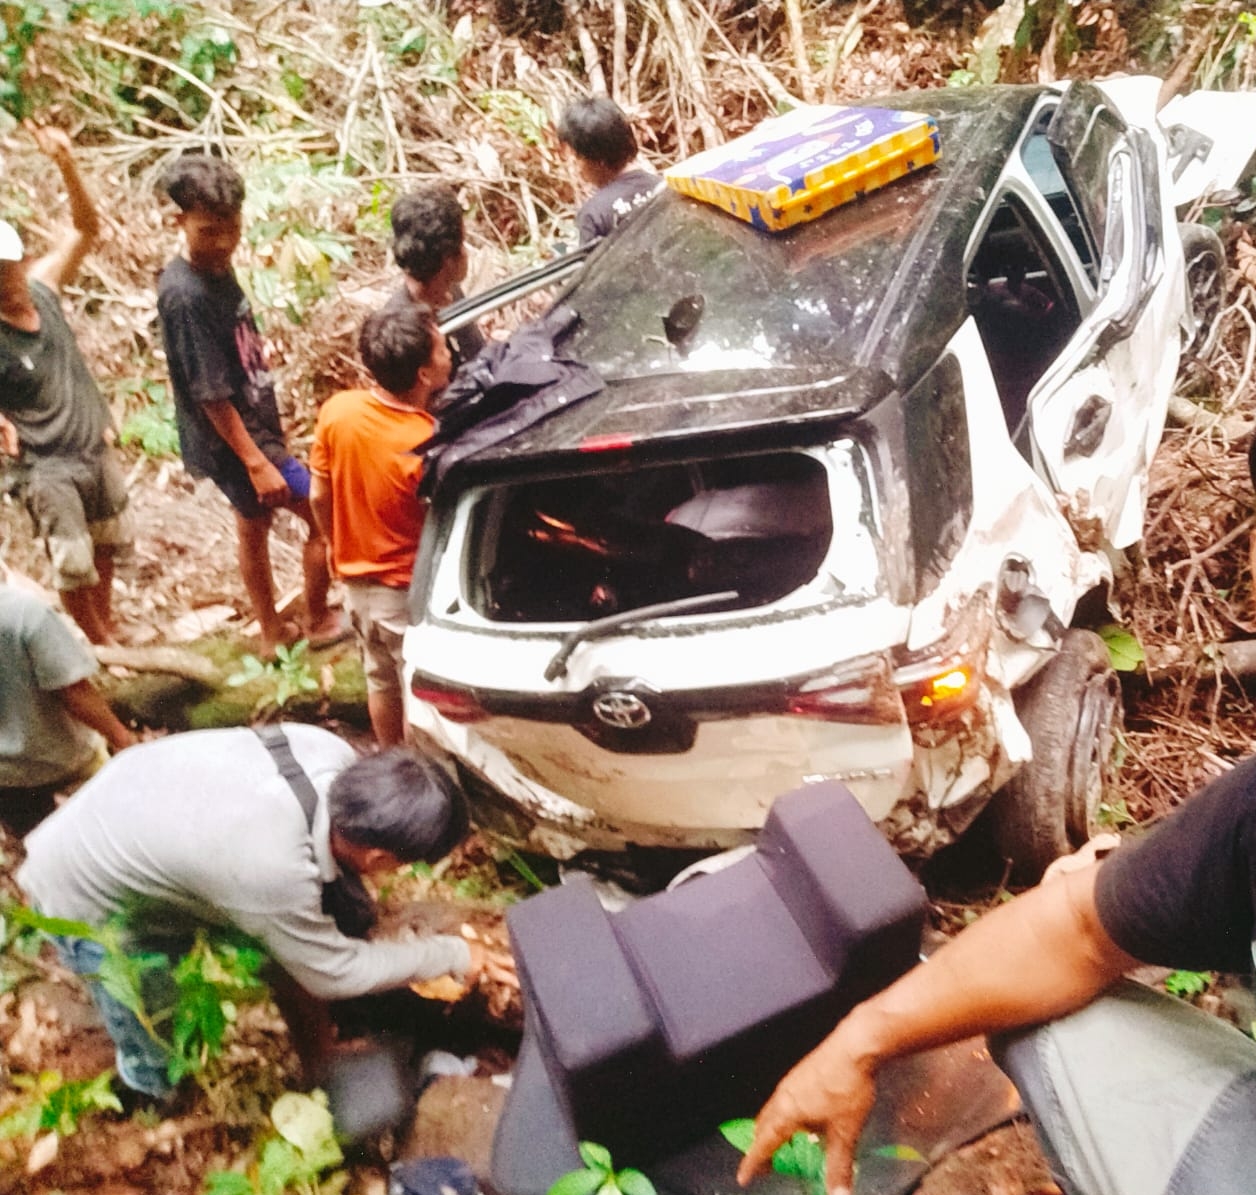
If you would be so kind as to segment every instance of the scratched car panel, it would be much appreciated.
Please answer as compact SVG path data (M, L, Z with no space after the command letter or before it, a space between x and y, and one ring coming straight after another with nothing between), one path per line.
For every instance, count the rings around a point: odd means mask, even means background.
M415 580L406 652L412 726L456 762L469 787L523 843L563 856L629 845L723 848L755 831L775 795L812 780L842 778L901 850L923 856L955 838L1034 755L1034 730L1018 717L1018 692L1057 655L1069 622L1103 596L1119 552L1140 538L1148 475L1182 349L1214 296L1191 251L1203 235L1179 233L1165 132L1151 115L1150 84L1135 79L1114 96L1090 84L916 93L879 102L934 114L944 148L941 162L782 236L765 235L704 204L664 192L593 253L561 299L579 315L558 349L598 370L604 391L465 460L435 493ZM1064 748L1092 767L1094 725L1081 724Z

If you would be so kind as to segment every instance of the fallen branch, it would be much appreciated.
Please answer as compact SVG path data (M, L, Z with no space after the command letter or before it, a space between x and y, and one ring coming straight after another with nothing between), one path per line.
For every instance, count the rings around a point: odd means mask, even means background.
M106 667L121 667L136 672L157 672L176 676L202 684L213 686L221 683L221 672L211 661L192 651L166 646L138 647L118 645L97 645L92 649L98 661Z

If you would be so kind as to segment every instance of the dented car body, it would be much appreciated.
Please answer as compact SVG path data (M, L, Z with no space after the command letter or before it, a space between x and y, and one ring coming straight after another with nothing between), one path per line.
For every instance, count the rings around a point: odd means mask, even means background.
M1182 348L1216 302L1221 259L1215 236L1179 231L1166 136L1152 115L1156 80L1127 80L1111 93L1089 84L934 91L873 102L934 114L944 153L939 163L786 234L771 237L691 199L664 192L595 251L560 299L573 315L555 350L594 367L605 388L461 462L436 492L416 568L406 652L412 726L456 761L468 785L525 844L559 856L635 845L721 848L745 840L779 794L811 780L842 779L901 851L923 857L954 838L999 793L1013 850L1044 858L1084 832L1101 787L1121 704L1110 670L1067 629L1091 594L1103 596L1119 552L1141 536L1147 481ZM1040 702L1075 710L1041 745L1020 696L1037 685ZM1042 775L1025 790L1036 753Z

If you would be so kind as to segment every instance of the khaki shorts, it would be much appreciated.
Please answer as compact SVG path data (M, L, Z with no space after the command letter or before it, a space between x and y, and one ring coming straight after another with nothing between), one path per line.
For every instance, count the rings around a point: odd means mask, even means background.
M102 452L78 457L52 457L37 461L22 484L24 499L38 535L43 541L53 567L53 585L59 590L72 590L96 585L100 579L95 566L95 554L102 549L117 555L129 547L133 538L132 520L129 514L123 474L114 451L106 446Z
M369 582L347 581L345 601L361 651L368 693L389 692L402 693L402 641L408 621L408 591Z

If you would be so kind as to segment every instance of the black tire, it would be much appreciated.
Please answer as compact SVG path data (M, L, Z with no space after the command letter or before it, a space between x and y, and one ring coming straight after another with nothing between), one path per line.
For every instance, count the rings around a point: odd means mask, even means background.
M1121 690L1104 642L1092 631L1073 629L1066 632L1057 655L1016 694L1017 712L1031 739L1034 756L991 801L991 814L997 847L1012 864L1012 875L1018 882L1035 883L1050 862L1084 843L1093 829L1100 799L1111 776L1116 741L1122 722Z
M1202 353L1209 345L1224 299L1225 254L1221 241L1215 232L1203 225L1183 223L1178 226L1185 260L1185 272L1188 294L1195 323L1195 330L1192 336L1183 346L1183 356Z

